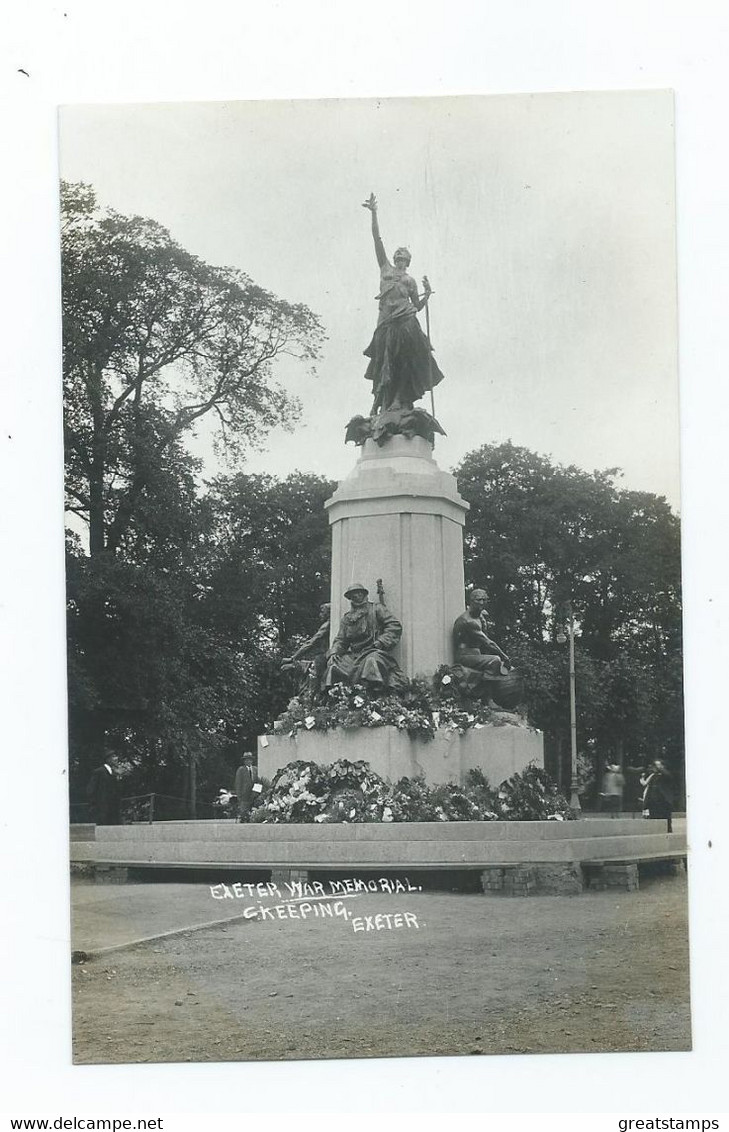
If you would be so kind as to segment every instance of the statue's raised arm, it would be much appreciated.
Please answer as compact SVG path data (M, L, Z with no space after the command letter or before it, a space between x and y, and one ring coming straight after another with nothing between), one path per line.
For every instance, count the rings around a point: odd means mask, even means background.
M377 199L372 192L362 206L371 213L373 242L380 271L380 289L376 299L379 305L377 326L372 340L364 353L370 360L365 377L373 383L373 402L371 415L387 412L412 412L415 401L441 381L444 377L434 359L429 338L421 331L416 314L427 305L431 292L427 276L423 280L423 296L419 295L416 280L408 273L412 255L406 246L396 248L390 262L385 251L379 228ZM397 430L397 420L390 419L389 425Z
M371 215L372 234L373 238L378 266L381 268L386 265L388 261L379 229L377 209L377 201L374 193L371 193L369 198L364 202L362 206L370 211Z

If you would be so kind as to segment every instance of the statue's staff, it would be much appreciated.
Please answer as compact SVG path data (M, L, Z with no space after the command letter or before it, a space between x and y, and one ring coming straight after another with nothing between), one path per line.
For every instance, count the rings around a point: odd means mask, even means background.
M433 416L435 412L433 389L443 378L433 353L427 304L430 292L428 277L423 278L424 294L420 294L415 280L408 272L412 256L406 247L398 247L393 254L391 263L385 250L379 228L376 197L371 193L363 205L371 214L371 223L375 252L380 274L380 291L376 298L379 304L378 319L374 335L364 354L370 359L365 376L372 381L374 397L371 416L391 410L412 410L414 402L430 390ZM415 315L426 307L427 336Z
M386 606L384 587L382 578L378 578L376 581L376 587L378 600L381 606ZM375 626L372 643L374 644L377 634Z
M433 357L430 330L429 299L434 292L429 289L429 284L426 276L423 280L424 285L428 287L423 296L425 304L426 326L426 335L429 351L429 360L430 392L432 416L435 418L434 394L432 376L432 367Z

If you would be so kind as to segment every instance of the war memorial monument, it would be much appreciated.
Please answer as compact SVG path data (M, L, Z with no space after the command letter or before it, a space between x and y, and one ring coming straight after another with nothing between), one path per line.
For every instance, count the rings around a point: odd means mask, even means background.
M468 770L480 767L492 782L499 782L533 763L543 767L543 737L515 712L522 684L504 652L486 635L486 594L474 589L464 612L463 528L468 505L460 496L455 478L438 467L433 455L434 435L444 432L433 414L415 403L428 395L433 410L433 389L443 380L428 335L421 329L417 315L428 307L432 289L426 276L421 294L409 271L410 251L400 246L389 260L380 234L376 199L373 194L363 205L371 214L375 255L380 272L379 315L374 335L364 354L370 359L364 376L373 384L370 416L356 416L348 423L345 436L362 450L353 470L326 503L332 538L330 648L324 652L321 629L310 643L312 653L319 643L318 681L323 698L336 683L360 684L374 695L400 691L406 681L418 676L430 682L443 666L449 666L465 701L487 702L495 720L464 732L438 726L433 740L424 740L392 726L346 731L279 733L259 739L258 767L267 779L296 758L328 764L342 757L367 760L376 772L394 781L401 777L424 777L428 783L463 782Z
M290 705L268 734L258 737L258 775L280 786L288 768L367 767L382 782L458 788L479 773L497 790L531 767L544 767L543 737L517 709L523 697L523 681L504 649L489 637L488 596L481 588L464 589L463 530L467 508L453 476L439 468L432 453L436 434L444 432L435 416L433 389L444 379L433 355L427 312L432 288L425 277L421 294L409 273L410 251L399 247L389 261L380 235L375 195L367 199L380 278L378 323L366 353L373 398L369 414L351 418L345 436L362 450L353 469L325 504L332 533L331 600L321 606L319 630L282 661L280 678L292 688ZM640 861L661 860L678 863L686 856L685 834L667 830L664 820L641 822L620 816L573 820L579 814L562 797L559 806L544 818L490 814L488 820L440 820L368 816L318 814L301 819L282 814L269 799L259 812L266 820L151 822L96 827L93 840L72 839L72 863L93 865L97 879L125 880L130 870L164 867L218 870L223 877L247 869L267 872L275 883L305 883L312 873L345 874L354 870L477 870L483 892L513 895L581 893L586 887L638 889ZM367 725L336 723L336 708L346 700L368 715ZM419 729L408 725L409 706L420 688ZM297 805L305 786L287 784ZM428 696L444 710L422 708ZM415 404L428 394L430 411ZM426 332L416 316L426 310Z

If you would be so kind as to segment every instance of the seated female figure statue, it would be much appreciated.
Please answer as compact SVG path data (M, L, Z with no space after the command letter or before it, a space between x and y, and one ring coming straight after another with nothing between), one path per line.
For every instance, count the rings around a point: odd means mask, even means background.
M431 291L427 277L423 278L424 297L419 296L416 282L408 273L411 256L407 248L401 247L395 250L392 263L388 260L379 231L376 199L373 193L363 205L371 212L375 252L380 271L379 316L374 335L364 354L371 359L364 378L373 382L373 400L372 414L389 410L412 409L414 402L444 378L434 359L430 344L420 327L416 314L427 304Z
M453 673L461 690L471 697L484 700L489 708L508 710L520 701L523 691L522 681L506 654L485 632L486 602L485 590L474 589L469 596L467 609L456 620L453 627L454 655Z

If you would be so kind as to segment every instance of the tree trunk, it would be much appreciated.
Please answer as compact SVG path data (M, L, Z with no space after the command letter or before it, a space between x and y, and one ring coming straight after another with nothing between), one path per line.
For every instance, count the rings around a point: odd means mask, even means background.
M188 748L189 770L189 799L190 817L195 820L197 816L197 765L196 754L192 749Z
M99 466L95 460L89 479L89 550L92 558L101 553L105 550L105 535L103 489L103 465Z
M97 554L102 553L105 548L104 493L105 455L104 420L104 412L102 394L102 369L99 365L91 374L87 385L93 423L93 433L89 477L89 547L92 558Z

